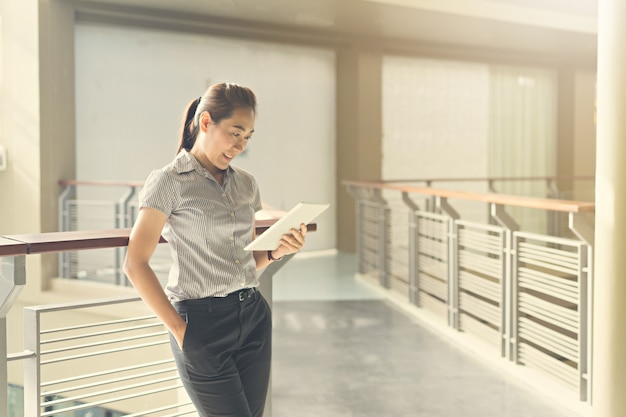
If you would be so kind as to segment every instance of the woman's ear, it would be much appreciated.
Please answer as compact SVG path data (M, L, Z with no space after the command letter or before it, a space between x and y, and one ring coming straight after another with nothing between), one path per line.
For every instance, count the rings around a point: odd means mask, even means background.
M206 132L209 126L213 123L209 112L205 111L200 114L199 119L199 126L201 131Z

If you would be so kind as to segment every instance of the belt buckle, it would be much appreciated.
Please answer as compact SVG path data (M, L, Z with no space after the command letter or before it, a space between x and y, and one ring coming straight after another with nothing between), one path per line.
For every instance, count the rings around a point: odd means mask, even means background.
M238 298L240 302L243 302L246 298L247 292L244 291L246 290L243 290L238 293Z

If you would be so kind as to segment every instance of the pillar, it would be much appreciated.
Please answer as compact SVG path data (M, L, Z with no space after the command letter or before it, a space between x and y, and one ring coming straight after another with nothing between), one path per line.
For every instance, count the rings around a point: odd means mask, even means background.
M382 175L382 54L378 51L365 50L354 45L337 50L337 148L336 152L337 176L337 249L343 252L356 252L355 202L340 182L346 180L380 180Z
M626 3L622 0L600 0L598 19L598 86L596 184L596 226L595 249L593 363L593 415L600 417L626 417L626 398L624 391L626 384L626 331L624 325L626 321L626 268L626 221L626 49L624 45L626 41Z

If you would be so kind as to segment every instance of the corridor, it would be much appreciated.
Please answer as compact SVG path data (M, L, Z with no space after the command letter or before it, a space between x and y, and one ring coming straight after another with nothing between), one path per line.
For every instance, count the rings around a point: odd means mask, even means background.
M577 414L557 404L553 405L522 382L462 350L457 343L434 331L388 298L380 290L355 278L356 262L354 255L311 255L303 253L290 261L274 278L274 352L272 417L453 417L571 417Z

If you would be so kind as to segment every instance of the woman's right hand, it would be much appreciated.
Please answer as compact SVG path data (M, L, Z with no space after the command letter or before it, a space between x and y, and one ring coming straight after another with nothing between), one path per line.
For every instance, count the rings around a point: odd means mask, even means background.
M186 331L187 327L187 323L183 321L184 325L181 327L175 332L174 337L176 340L180 349L182 350L183 346L184 338Z

